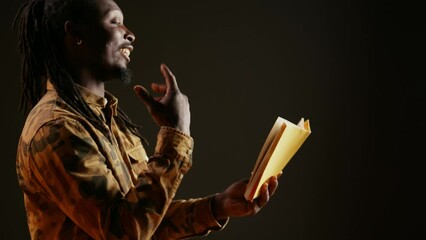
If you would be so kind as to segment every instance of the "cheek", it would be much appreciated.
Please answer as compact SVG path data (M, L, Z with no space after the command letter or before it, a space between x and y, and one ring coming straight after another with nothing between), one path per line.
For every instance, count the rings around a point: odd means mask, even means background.
M108 57L113 60L116 61L119 57L120 56L119 45L117 39L118 38L112 37L105 45L105 51Z
M105 45L105 51L106 55L113 56L115 55L115 49L112 43L109 43Z
M104 61L105 61L108 63L115 63L117 60L119 56L120 51L117 51L117 47L116 45L112 43L108 43L107 45L106 43L103 54Z
M97 56L92 56L99 59L102 65L116 65L119 60L120 56L120 51L118 50L120 42L119 36L118 32L113 30L104 28L103 31L99 31L92 37L96 40L93 41L94 44L90 47L93 47L92 52Z

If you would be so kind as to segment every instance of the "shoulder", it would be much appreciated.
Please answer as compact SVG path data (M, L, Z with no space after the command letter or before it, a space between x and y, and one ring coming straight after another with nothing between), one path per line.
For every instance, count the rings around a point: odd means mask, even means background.
M31 111L27 117L21 135L21 139L28 144L33 140L36 135L43 135L47 138L46 134L57 134L66 131L76 132L80 131L82 118L78 114L74 113L70 107L61 99L54 94L47 93Z

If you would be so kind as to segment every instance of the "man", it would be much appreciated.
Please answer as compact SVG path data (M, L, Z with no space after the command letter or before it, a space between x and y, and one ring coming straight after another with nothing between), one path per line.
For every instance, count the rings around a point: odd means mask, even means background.
M175 78L167 66L161 64L161 72L165 80L165 84L152 84L152 90L164 96L154 98L143 86L135 85L134 90L146 106L154 120L160 127L154 154L148 158L143 146L144 139L138 134L138 128L117 105L117 99L104 89L104 82L116 79L128 82L130 74L127 68L133 48L134 35L123 23L123 12L113 0L30 0L20 8L16 21L19 25L19 39L18 48L23 57L22 73L23 87L21 107L30 110L19 143L17 154L17 172L20 186L23 192L31 239L179 239L208 234L212 230L221 230L229 218L253 215L263 207L277 188L277 178L273 177L263 185L260 197L253 202L244 200L245 179L234 183L223 192L202 198L185 200L173 200L175 193L184 175L191 168L192 160L193 140L190 136L190 115L188 99L179 89Z

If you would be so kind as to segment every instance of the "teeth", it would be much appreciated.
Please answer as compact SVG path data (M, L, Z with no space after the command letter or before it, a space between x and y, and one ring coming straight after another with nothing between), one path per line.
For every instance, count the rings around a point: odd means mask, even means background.
M120 51L122 53L126 56L129 56L130 54L130 50L126 48L121 48Z

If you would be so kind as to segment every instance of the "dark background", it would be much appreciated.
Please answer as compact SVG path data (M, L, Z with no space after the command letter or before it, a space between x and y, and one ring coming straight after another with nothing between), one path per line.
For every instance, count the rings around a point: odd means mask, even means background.
M214 233L203 239L286 239L290 240L379 239L425 239L424 177L420 162L425 160L423 149L425 144L421 113L424 114L426 89L424 74L415 70L424 69L419 38L424 29L418 23L421 18L416 7L407 2L397 4L390 1L344 0L317 1L311 0L265 0L165 1L119 1L125 15L125 23L137 36L130 66L134 72L134 83L141 83L147 86L150 82L162 80L159 70L160 63L165 62L176 75L180 88L190 99L192 114L191 132L195 139L194 166L184 179L177 198L201 197L221 191L234 181L248 176L266 135L278 115L296 123L302 116L311 120L312 134L283 172L278 191L265 208L256 216L231 220L223 231ZM22 196L17 183L15 168L15 152L24 117L18 110L20 87L20 59L16 50L16 31L11 30L11 23L21 1L4 1L2 9L1 44L3 48L2 69L2 88L1 149L2 153L0 239L29 239ZM108 83L108 89L120 99L121 106L136 121L144 126L144 135L154 143L156 129L142 104L133 93L130 86L123 86L118 83Z

